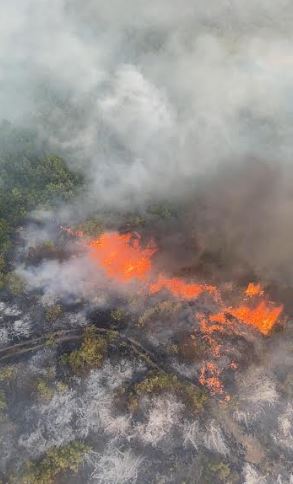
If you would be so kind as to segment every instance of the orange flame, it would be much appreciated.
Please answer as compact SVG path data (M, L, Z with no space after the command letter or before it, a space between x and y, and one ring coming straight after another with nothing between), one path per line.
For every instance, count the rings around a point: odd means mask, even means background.
M262 334L267 335L272 329L276 323L283 310L283 306L272 307L265 301L261 301L256 307L252 308L242 305L236 308L230 308L228 311L230 314L244 323L253 326L261 332Z
M262 286L258 282L257 284L250 282L252 283L249 283L245 291L245 295L249 297L262 296L264 293Z
M225 328L229 327L233 329L235 325L228 316L232 316L243 323L252 326L263 334L268 335L277 322L283 310L283 306L274 306L266 301L264 299L254 307L250 307L246 305L241 305L237 307L228 307L217 313L211 315L206 319L200 319L201 330L206 333L212 333L216 331L221 331Z
M211 294L215 294L217 290L215 287L204 284L190 283L185 283L182 279L178 278L169 278L159 275L158 279L150 285L150 293L152 294L160 292L162 289L166 289L170 291L173 295L187 300L196 298L200 296L204 292L208 292Z
M122 282L129 282L136 279L143 280L149 276L152 266L151 261L151 257L157 250L152 243L145 248L140 247L140 237L136 234L120 234L117 232L106 232L97 239L93 240L89 244L92 259L100 265L104 270L109 278Z
M200 331L209 348L209 361L204 363L200 370L199 377L200 383L208 388L212 394L220 394L223 399L228 400L229 396L225 394L221 376L222 371L216 363L225 350L219 337L223 338L223 333L228 331L236 334L239 330L239 322L255 328L264 335L268 335L278 320L283 310L283 305L277 306L267 300L261 284L251 282L241 294L241 304L235 307L226 306L222 300L222 291L214 286L200 283L189 283L180 278L169 278L162 273L155 280L151 280L152 266L152 257L158 249L151 243L142 248L140 234L120 234L116 232L106 232L96 239L89 242L82 231L75 231L66 227L60 227L69 234L84 239L86 244L89 248L91 259L104 270L107 277L122 283L128 283L134 281L140 281L144 283L150 294L155 294L164 289L168 290L173 296L186 300L197 299L203 292L211 295L218 308L218 312L209 315L203 314L197 314ZM228 367L237 370L237 362L231 361Z
M210 390L212 394L223 394L223 385L220 379L220 371L218 367L218 366L211 362L206 362L208 363L204 364L200 371L200 375L199 380L201 384L205 386Z

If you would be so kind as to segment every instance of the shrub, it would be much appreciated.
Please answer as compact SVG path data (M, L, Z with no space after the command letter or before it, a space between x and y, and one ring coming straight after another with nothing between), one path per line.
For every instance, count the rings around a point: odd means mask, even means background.
M157 394L165 392L171 392L176 394L183 402L187 407L196 412L202 410L207 399L206 393L201 389L196 387L190 383L180 381L176 375L173 375L161 373L155 373L135 385L134 390L134 395L131 396L135 398L148 394Z
M169 300L160 302L152 307L146 309L143 314L139 317L138 324L141 326L143 326L148 322L155 318L169 318L175 315L181 308L181 303L176 302Z
M4 392L2 391L0 391L0 414L4 411L6 410L7 406L6 398Z
M52 447L39 461L35 462L30 461L26 463L25 468L21 476L12 478L12 483L29 484L53 484L56 478L67 472L77 473L79 468L85 457L86 453L90 450L88 446L78 442L74 442L64 447Z
M206 468L206 477L208 481L213 480L216 476L218 480L219 481L223 483L230 483L235 482L234 477L228 464L227 464L223 462L220 462L216 463L208 463L207 467Z
M93 218L86 221L75 226L74 225L74 230L78 232L79 231L86 235L90 237L97 237L101 235L103 231L103 225L101 221L95 218Z
M56 322L63 314L63 310L62 306L58 304L54 304L46 308L45 313L45 317L47 321L47 322L52 323Z
M23 278L14 272L11 272L7 274L6 279L6 285L10 292L14 295L20 295L24 292L25 288L25 282Z
M122 322L125 318L125 312L121 309L117 308L117 309L111 311L111 317L113 321L117 323Z
M48 383L44 380L43 379L39 379L37 382L36 387L36 391L41 400L48 401L52 399L54 395L54 391L53 389L49 387Z
M86 370L93 368L98 368L102 366L107 350L108 342L107 338L99 335L97 333L93 327L89 327L85 329L85 333L80 349L74 351L65 356L63 360L68 364L75 373L80 373Z
M5 382L10 381L14 379L16 375L16 368L12 366L8 366L0 370L0 382Z

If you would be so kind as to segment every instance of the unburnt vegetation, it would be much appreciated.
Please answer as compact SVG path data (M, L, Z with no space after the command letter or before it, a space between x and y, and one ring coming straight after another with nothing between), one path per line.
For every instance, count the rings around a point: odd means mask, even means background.
M139 406L139 399L147 394L150 397L166 393L170 393L176 396L185 404L187 409L196 413L203 410L208 399L207 393L202 389L191 383L180 380L176 375L161 373L153 373L140 382L134 385L133 390L129 392L128 401L128 408L131 410L136 410Z
M57 478L65 474L69 475L77 473L78 470L90 448L84 444L79 442L73 442L66 446L51 448L40 460L35 462L29 461L25 463L24 467L19 476L15 477L11 476L10 480L11 484L53 484Z
M20 226L31 211L39 207L46 208L56 207L62 202L72 199L81 185L81 177L68 169L63 159L55 155L50 154L45 145L38 141L36 133L28 129L19 129L4 121L0 126L0 248L0 272L5 272L8 262L8 255L15 237L15 229Z

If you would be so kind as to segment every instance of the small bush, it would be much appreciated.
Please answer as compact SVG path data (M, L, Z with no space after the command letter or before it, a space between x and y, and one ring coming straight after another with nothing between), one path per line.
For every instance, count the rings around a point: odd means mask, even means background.
M23 293L25 289L25 282L23 278L14 272L11 272L7 274L6 279L6 285L9 291L14 295L19 295Z
M122 322L125 318L125 312L121 309L117 308L117 309L111 311L111 317L113 321L117 323Z
M6 274L0 271L0 290L4 288L6 284Z
M47 322L51 323L55 323L63 314L63 310L62 306L58 304L54 304L46 308L45 313L45 317Z
M54 395L54 391L53 389L49 387L48 383L44 380L43 379L39 379L37 382L36 387L36 391L41 400L48 401L52 399Z
M97 333L93 327L89 327L85 329L85 333L80 349L74 351L65 356L63 360L68 364L75 373L81 373L86 370L93 368L98 368L102 366L107 350L108 342L107 338L99 335Z
M93 218L86 221L75 226L74 229L77 232L81 232L85 235L91 237L97 237L101 235L103 231L103 225L101 221L96 218Z
M4 392L2 391L0 391L0 414L6 410L7 406L6 398Z
M14 379L16 375L16 370L15 368L11 366L8 366L0 370L0 382L5 382L10 381Z
M175 315L181 308L181 304L170 300L166 300L159 303L152 307L146 309L143 314L139 317L138 324L141 326L143 326L150 321L155 318L159 318L163 319L165 318L169 318Z
M227 479L231 476L231 470L228 464L227 464L223 462L218 462L220 463L208 464L208 466L207 471L214 476L217 476L218 480L220 480L220 482L227 483Z
M187 407L196 412L202 410L207 399L207 396L202 389L198 388L191 384L179 380L177 376L161 373L155 373L134 386L134 395L131 396L135 398L148 394L157 394L165 392L171 392L176 394L183 402Z
M0 254L0 272L3 272L4 271L6 266L6 262L4 256Z
M74 442L64 447L53 447L37 462L32 462L30 461L26 463L23 473L20 477L13 477L11 481L15 484L53 484L57 477L67 472L77 473L79 468L85 457L86 453L90 450L88 446L78 442Z

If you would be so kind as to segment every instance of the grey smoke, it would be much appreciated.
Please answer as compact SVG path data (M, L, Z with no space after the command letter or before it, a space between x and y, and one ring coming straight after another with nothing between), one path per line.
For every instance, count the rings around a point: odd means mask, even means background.
M291 283L293 272L287 268L292 255L291 242L293 227L290 221L293 205L291 190L292 182L292 65L292 29L293 7L290 1L225 1L178 1L138 2L133 0L104 2L100 0L84 2L78 1L3 0L0 9L0 95L1 117L36 129L39 136L47 139L52 150L64 155L70 166L82 172L88 181L90 188L80 202L79 212L86 213L100 207L120 209L142 208L150 201L165 199L189 199L195 207L193 196L206 186L204 195L209 211L199 216L199 229L210 245L210 229L204 230L215 219L215 236L220 245L238 247L237 252L243 266L250 260L262 278L270 267L270 277L279 279L285 270L284 281ZM255 161L264 165L264 180L259 179L259 170L254 168ZM254 188L254 203L250 204L251 184ZM234 177L225 176L232 168ZM258 185L263 193L258 197Z

